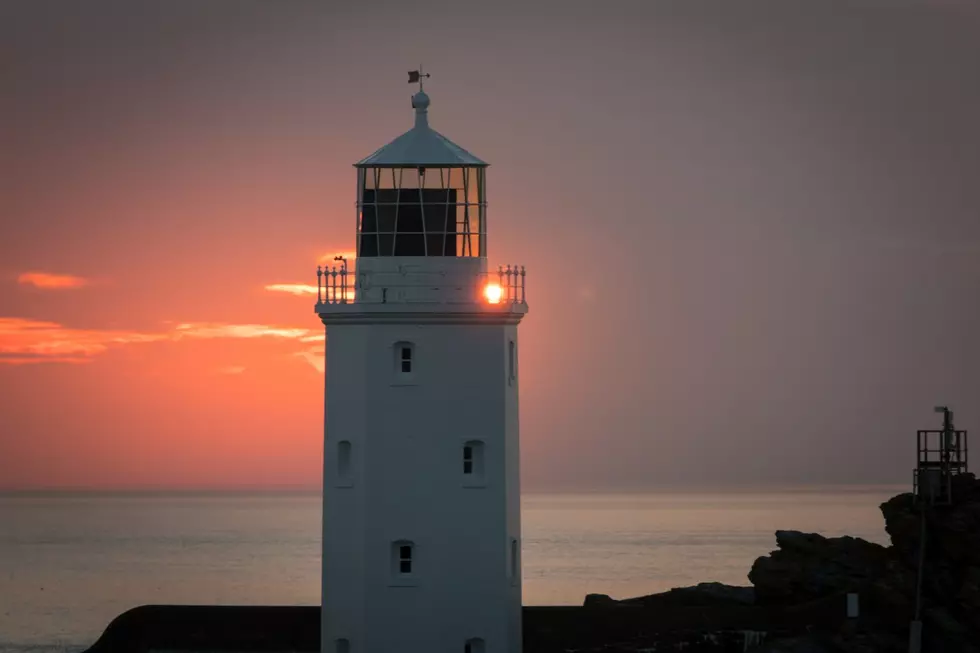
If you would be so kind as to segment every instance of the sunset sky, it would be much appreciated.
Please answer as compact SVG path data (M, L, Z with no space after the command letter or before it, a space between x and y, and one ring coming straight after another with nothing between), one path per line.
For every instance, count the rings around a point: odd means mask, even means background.
M303 286L314 283L317 262L353 248L355 162L412 126L406 71L426 65L432 126L489 163L489 264L526 264L530 314L521 327L522 473L527 490L638 489L662 485L789 483L907 483L912 477L915 429L939 426L935 403L952 404L960 428L980 430L980 120L980 12L969 2L915 0L832 2L675 0L506 4L223 0L12 0L0 9L0 488L315 488L321 476L323 333Z

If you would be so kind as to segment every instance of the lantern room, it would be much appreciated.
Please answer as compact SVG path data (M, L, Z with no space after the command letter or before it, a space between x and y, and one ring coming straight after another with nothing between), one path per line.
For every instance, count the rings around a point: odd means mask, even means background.
M487 164L429 127L428 120L429 96L421 90L411 98L416 120L414 127L355 165L357 169L357 260L385 257L435 257L486 258L486 210L485 177Z

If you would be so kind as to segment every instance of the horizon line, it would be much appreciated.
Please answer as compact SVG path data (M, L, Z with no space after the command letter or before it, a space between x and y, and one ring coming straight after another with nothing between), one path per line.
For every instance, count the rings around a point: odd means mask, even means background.
M666 484L641 487L613 487L573 488L565 486L526 488L521 495L633 495L672 492L687 494L706 493L722 491L795 493L829 491L868 491L911 492L911 485L896 483L755 483L682 484ZM46 487L0 487L0 497L35 495L89 495L104 496L135 495L150 496L267 495L322 496L323 488L319 486L259 486L201 487L64 487L50 486Z

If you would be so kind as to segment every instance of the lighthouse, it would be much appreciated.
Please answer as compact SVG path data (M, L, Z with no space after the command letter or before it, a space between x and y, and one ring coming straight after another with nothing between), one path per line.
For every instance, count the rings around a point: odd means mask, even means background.
M409 81L420 84L412 99L413 127L356 164L356 261L342 260L317 270L318 294L315 310L326 330L322 596L322 653L519 653L521 649L521 538L519 464L519 323L527 312L524 268L513 264L488 268L487 164L429 126L430 99L423 89L421 72L412 72Z

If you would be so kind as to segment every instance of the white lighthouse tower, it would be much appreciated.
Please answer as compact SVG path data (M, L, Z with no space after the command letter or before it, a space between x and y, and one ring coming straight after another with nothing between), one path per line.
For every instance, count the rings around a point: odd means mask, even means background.
M517 325L527 312L524 269L508 265L487 271L486 164L429 127L429 98L420 86L413 98L414 127L357 164L356 270L348 271L346 261L318 271L319 295L315 309L326 328L326 372L322 595L322 653L518 653L521 649L521 577Z

